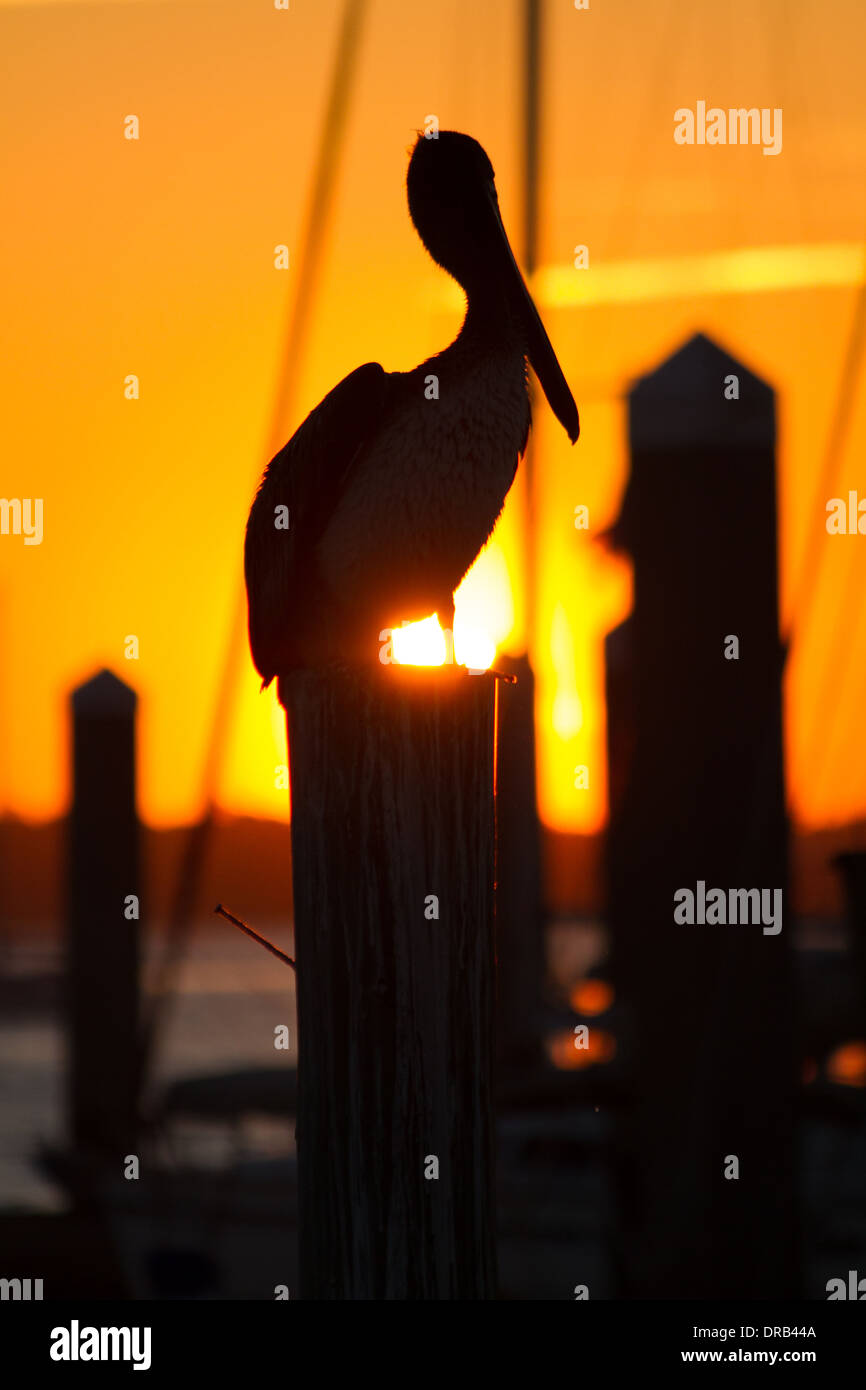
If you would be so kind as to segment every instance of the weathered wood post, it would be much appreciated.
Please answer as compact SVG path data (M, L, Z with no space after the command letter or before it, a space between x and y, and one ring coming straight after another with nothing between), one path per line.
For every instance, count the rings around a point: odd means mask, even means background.
M128 900L139 895L139 828L135 804L135 692L106 669L74 691L71 698L73 729L73 801L69 823L68 902L67 923L68 1097L71 1138L74 1148L119 1162L134 1146L137 1129L139 1022L138 963L138 910Z
M495 677L453 667L415 668L376 664L375 669L350 667L295 673L280 680L280 698L287 711L292 809L292 845L298 1023L298 1152L301 1294L304 1299L471 1299L495 1297L492 1083L494 1033L494 772Z
M773 389L700 334L636 385L629 399L631 474L621 516L612 533L634 561L634 614L608 641L608 723L611 775L611 814L608 861L616 982L636 1015L638 1098L626 1150L631 1175L625 1292L637 1298L784 1298L798 1295L794 1136L798 1079L783 764L781 671L777 594L775 408ZM731 895L754 893L772 903L775 922L729 920ZM697 904L722 890L726 915L701 911ZM693 894L694 916L674 918L680 891Z

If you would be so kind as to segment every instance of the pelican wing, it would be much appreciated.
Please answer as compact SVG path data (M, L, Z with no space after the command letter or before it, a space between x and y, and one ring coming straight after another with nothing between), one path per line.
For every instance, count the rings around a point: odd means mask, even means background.
M286 445L274 456L264 473L247 521L244 558L249 620L249 638L254 663L266 687L277 673L298 664L299 629L310 619L309 606L314 600L314 551L361 451L381 423L388 399L390 378L378 363L366 363L341 381L310 413Z

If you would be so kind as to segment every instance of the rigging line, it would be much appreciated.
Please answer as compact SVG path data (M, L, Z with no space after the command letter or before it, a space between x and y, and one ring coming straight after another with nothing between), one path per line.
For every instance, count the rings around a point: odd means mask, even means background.
M537 261L538 211L538 190L540 158L541 99L539 78L544 35L541 0L526 0L525 27L526 62L524 68L525 91L524 194L524 265L528 278L535 272Z
M827 732L821 747L822 757L813 768L810 780L813 795L818 801L824 786L827 773L832 764L832 756L838 743L842 727L838 714ZM866 637L866 606L859 613L860 621L852 632L841 629L848 641L846 652L857 650L862 654L864 650L862 637ZM856 578L862 583L862 577L857 568L856 559L849 572L845 596L846 602L840 607L839 612L850 612L848 601L856 602L855 585L852 581ZM866 702L866 677L861 682L853 708L856 717L860 716ZM828 665L828 679L834 668L831 661ZM855 608L852 621L856 624L857 613ZM841 688L842 682L833 682Z
M816 513L822 494L833 485L850 423L866 324L866 277L859 290L822 468L818 481L812 511ZM770 784L774 746L775 709L771 690L763 720L764 735L748 781L749 800L746 804L747 837L758 840L763 806L760 789ZM781 637L776 668L783 701L785 676L790 670L789 657L795 636L800 640L806 624L801 620L796 627L789 621L786 634ZM814 551L826 533L816 527L810 532L806 558L808 562L802 570L798 592L808 590L809 604L803 604L807 617L817 589L815 581L809 588L809 572ZM831 660L825 666L821 697L817 703L813 727L820 734L820 713L824 706L825 695L829 700L832 685L838 685L837 664ZM839 619L835 645L846 638L845 622L850 600L854 597L852 580L858 573L855 565L849 572L844 603L837 608ZM790 816L792 812L788 780L785 776L785 801ZM825 761L833 737L831 733L822 746ZM777 443L777 490L778 494L778 447ZM811 747L811 740L806 739L806 747ZM813 785L819 780L813 775Z
M275 451L285 442L282 434L299 374L292 369L306 340L311 312L315 301L324 254L325 239L322 233L328 222L333 200L337 169L344 141L366 0L346 0L325 119L318 152L315 181L302 239L299 261L302 268L278 379L269 440L269 452Z
M800 58L801 48L797 6L793 0L782 0L782 14L780 23L774 24L767 9L763 11L765 47L772 59L780 62L780 86L792 94L798 79L802 91L809 91L808 78L804 73ZM805 120L801 124L802 138L794 141L793 157L787 167L790 171L791 201L797 203L799 224L799 242L804 243L808 240L807 227L809 220L810 206L807 195L808 181L803 151L807 133ZM785 97L780 93L781 104L785 106Z
M811 727L812 738L806 741L806 748L816 747L820 754L813 762L812 783L816 795L823 785L831 754L837 743L839 734L839 692L845 689L851 657L855 651L863 652L851 631L851 623L859 616L857 605L858 592L863 586L862 565L858 566L859 549L853 546L840 603L835 605L837 619L828 649L828 657L823 667L818 697L815 703ZM836 717L829 723L821 718L824 710ZM862 709L860 701L854 706L855 712Z
M541 0L525 0L524 24L525 61L523 70L524 86L524 160L523 199L524 203L523 254L527 282L531 285L537 261L541 111L540 68L544 36L544 19ZM524 454L524 483L523 556L525 577L526 649L528 654L536 637L538 620L536 568L537 562L536 530L538 514L536 452L532 430ZM533 381L529 379L530 412L534 415L537 396Z
M817 479L810 514L816 524L808 531L792 600L788 607L788 621L783 627L779 657L779 678L783 681L790 668L788 659L796 639L799 644L813 610L817 588L817 571L824 531L817 527L817 518L823 502L831 493L838 468L844 455L844 446L849 429L866 324L866 247L864 247L864 271L857 297L833 415L821 470ZM790 72L793 44L791 8L785 4L785 22L782 27L786 43L786 71ZM764 751L758 759L762 778L766 771L772 739L764 739ZM848 605L847 601L837 609L840 616L837 642L843 641L846 635L844 624ZM824 686L828 696L836 668L836 663L830 660L826 668ZM823 743L824 767L833 741L832 734ZM804 203L801 188L800 207L801 227L804 226ZM825 703L822 697L816 705L816 721ZM856 572L856 568L850 572L846 600ZM790 791L786 784L786 803L791 814ZM820 779L820 774L811 779L816 788ZM771 43L770 52L776 54Z
M817 527L817 514L822 498L834 484L850 422L866 324L866 273L859 288L822 466L819 474L809 515L816 519L808 535L794 603L789 609L790 618L783 629L778 659L778 678L782 685L783 701L785 680L791 669L790 655L796 641L800 645L818 588L817 574L810 580L810 573L820 555L820 545L827 532ZM808 751L820 729L820 713L831 693L830 685L840 683L834 679L835 663L831 660L825 667L820 697L816 704L810 732L803 745ZM754 770L755 786L759 785L768 772L768 760L772 755L772 707L770 707L765 738ZM844 615L848 608L846 603L837 609L840 619L836 642L845 637ZM789 814L793 817L789 780L786 776L785 796ZM825 761L832 735L821 746ZM777 444L777 496L779 489ZM831 652L836 643L831 641ZM813 776L813 786L818 780Z
M810 512L811 528L808 533L797 593L800 607L793 606L791 624L796 624L788 641L789 651L794 634L801 640L816 609L815 598L817 592L822 548L827 542L826 525L819 525L819 516L822 512L826 521L826 503L838 486L838 474L851 421L866 332L866 277L859 290L840 381L839 391L822 468L817 483ZM851 607L856 599L855 588L860 578L855 551L850 562L841 602L835 604L836 619L819 680L818 691L804 745L807 751L818 748L822 755L816 762L820 772L833 736L826 736L822 729L825 711L838 706L838 700L833 701L833 692L843 686L852 647L846 626L850 620Z
M837 487L837 472L844 456L844 446L850 425L866 324L866 250L864 246L864 270L856 300L846 353L841 373L837 399L821 471L817 480L807 521L807 535L789 612L786 641L786 661L796 638L801 638L815 609L820 563L826 530L817 523L827 501ZM832 694L832 687L841 688L842 682L837 674L836 650L848 636L845 626L850 601L854 599L854 582L857 572L855 554L844 592L844 601L835 607L838 615L836 632L828 647L828 659L811 723L812 735L804 741L807 752L821 733L822 710ZM818 793L830 764L838 730L838 719L819 745L821 756L810 777L813 793ZM793 28L793 5L787 0L781 29L789 72L794 47ZM801 195L801 227L805 223L802 169L799 188ZM848 655L855 644L848 641L842 650Z
M623 162L626 168L611 210L599 249L598 263L611 259L611 246L615 232L620 231L620 260L635 244L634 228L638 213L638 190L642 184L647 167L653 133L657 128L657 113L661 111L665 93L670 90L681 50L690 31L693 7L687 5L681 19L681 0L669 0L668 8L659 25L660 39L646 87L645 114L639 128L644 137L636 139ZM595 361L606 361L608 344L613 327L613 317L609 315L602 318L594 348ZM673 126L673 110L671 110L671 130Z
M367 0L345 0L327 103L317 154L313 186L304 225L299 260L301 269L289 322L268 429L266 457L271 457L279 446L298 375L293 369L305 342L322 263L326 229L333 200L336 172L344 141ZM194 911L214 818L217 780L234 711L239 653L243 643L245 607L244 585L241 580L236 590L222 672L218 685L203 773L204 814L190 829L180 863L164 951L158 967L150 1009L143 1023L139 1073L139 1099L150 1069L172 979L182 954Z
M824 502L832 496L838 469L844 457L844 447L849 429L866 328L866 245L864 245L864 265L863 278L858 289L849 336L839 382L839 386L821 469L816 481L809 513L812 523L807 529L807 536L790 608L786 642L790 650L795 634L799 639L808 626L808 619L812 611L817 585L811 571L817 568L826 531L817 524L818 516L824 509Z

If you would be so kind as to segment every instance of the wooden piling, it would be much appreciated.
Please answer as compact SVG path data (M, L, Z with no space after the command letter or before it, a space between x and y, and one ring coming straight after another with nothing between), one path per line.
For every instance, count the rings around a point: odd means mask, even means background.
M483 1299L495 1297L492 1082L494 1034L494 772L495 677L468 674L461 668L410 668L391 665L298 673L280 680L280 697L287 711L292 805L292 846L298 1022L298 1152L301 1294L304 1299Z
M139 1041L139 921L127 915L127 899L139 895L139 828L135 804L135 735L136 693L105 669L74 691L71 698L73 730L73 800L69 823L67 938L68 1094L70 1135L74 1149L100 1155L120 1167L124 1154L135 1151Z
M607 863L616 985L637 1022L637 1105L624 1147L625 1295L640 1298L789 1298L799 1294L794 1137L798 1078L792 951L793 914L788 893L776 535L775 404L772 388L700 334L634 387L629 403L632 468L621 516L612 533L634 560L634 612L608 642L608 725L612 797ZM761 923L682 925L674 919L675 893L696 888L699 880L709 889L782 889L783 919L780 932L766 935Z

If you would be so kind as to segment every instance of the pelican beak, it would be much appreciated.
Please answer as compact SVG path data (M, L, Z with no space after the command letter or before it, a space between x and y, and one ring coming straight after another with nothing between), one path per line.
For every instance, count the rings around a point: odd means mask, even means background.
M578 410L554 351L513 254L501 218L495 186L491 183L489 193L496 224L496 240L502 256L504 276L507 296L516 306L525 334L526 354L553 412L574 445L579 435L579 419Z

